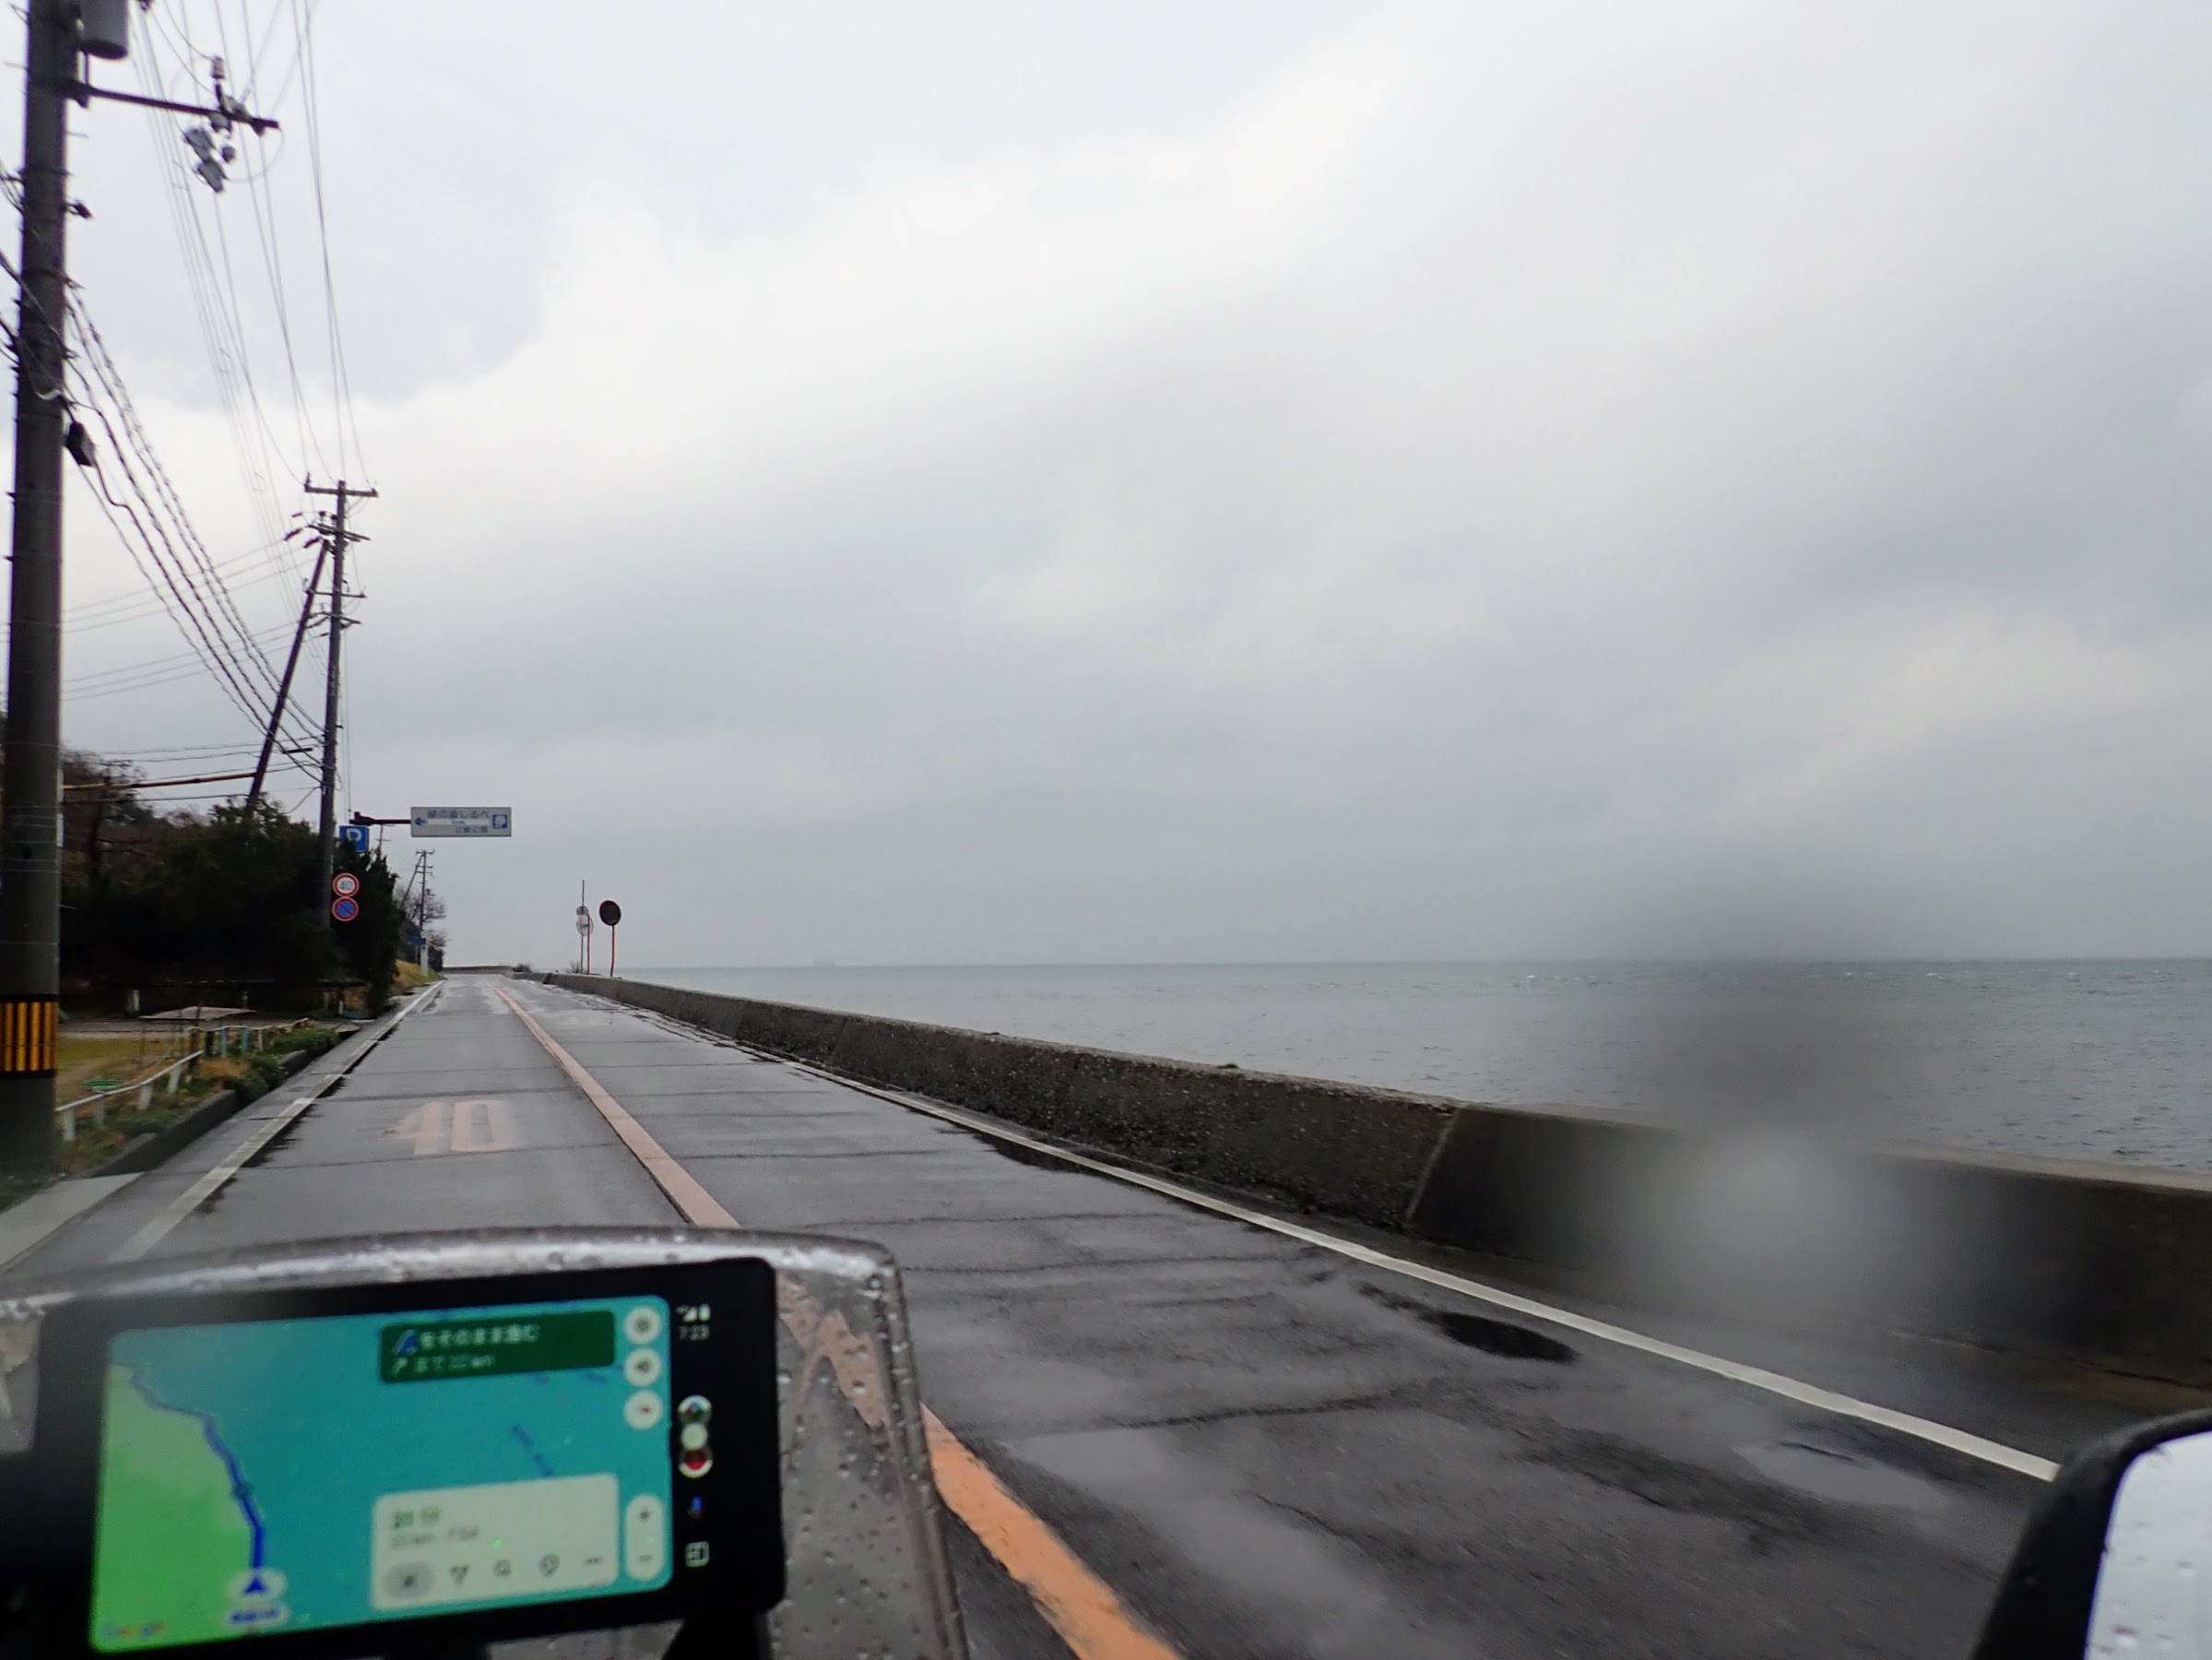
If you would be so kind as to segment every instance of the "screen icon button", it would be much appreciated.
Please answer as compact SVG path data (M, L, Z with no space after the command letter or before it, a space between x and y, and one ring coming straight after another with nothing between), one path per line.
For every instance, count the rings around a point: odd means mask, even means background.
M639 1305L629 1310L623 1317L623 1332L629 1342L637 1345L650 1344L659 1336L663 1328L663 1317L658 1310L649 1305Z
M628 1397L623 1409L625 1420L632 1428L641 1430L652 1429L661 1422L664 1408L661 1394L650 1390L639 1390Z
M640 1347L632 1350L625 1359L623 1366L624 1376L631 1384L640 1387L647 1386L658 1381L663 1370L658 1353L651 1347Z
M647 1580L657 1578L666 1567L668 1535L666 1508L659 1499L650 1493L634 1496L624 1510L625 1570L631 1578Z

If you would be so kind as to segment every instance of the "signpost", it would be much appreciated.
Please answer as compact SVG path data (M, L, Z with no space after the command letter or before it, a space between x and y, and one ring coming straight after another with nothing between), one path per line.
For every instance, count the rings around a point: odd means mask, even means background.
M410 808L410 833L413 837L507 837L512 836L512 809L505 807L417 807Z
M609 928L609 978L615 977L617 930L622 916L621 907L610 898L601 902L598 907L599 919Z
M361 885L359 877L349 872L339 872L333 877L331 886L335 896L330 907L330 914L337 922L345 923L357 919L361 909L357 896Z

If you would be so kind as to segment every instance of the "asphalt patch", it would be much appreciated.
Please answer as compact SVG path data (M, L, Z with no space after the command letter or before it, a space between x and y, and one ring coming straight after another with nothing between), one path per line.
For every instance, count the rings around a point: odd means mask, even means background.
M1763 1552L1780 1543L1804 1543L1834 1539L1842 1531L1837 1515L1822 1504L1801 1495L1802 1488L1784 1488L1761 1480L1737 1476L1626 1439L1602 1433L1568 1433L1531 1441L1530 1460L1577 1475L1662 1510L1703 1515L1747 1526L1753 1550Z
M1914 1511L1934 1511L1946 1502L1944 1491L1927 1478L1857 1454L1799 1439L1739 1447L1738 1454L1756 1470L1771 1480L1817 1497L1864 1505Z

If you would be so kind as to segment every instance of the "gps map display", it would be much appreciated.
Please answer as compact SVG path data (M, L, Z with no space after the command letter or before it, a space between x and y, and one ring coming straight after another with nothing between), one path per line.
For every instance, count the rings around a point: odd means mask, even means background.
M356 1314L122 1331L108 1346L101 1436L89 1637L95 1648L114 1652L660 1588L671 1576L670 1305L657 1296L448 1310L422 1315Z

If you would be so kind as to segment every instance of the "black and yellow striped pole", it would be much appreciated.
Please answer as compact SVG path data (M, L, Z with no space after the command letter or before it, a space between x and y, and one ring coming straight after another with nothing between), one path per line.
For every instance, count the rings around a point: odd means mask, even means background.
M29 0L15 463L5 758L0 764L0 1165L14 1170L44 1170L55 1160L54 1115L59 973L62 498L67 420L62 326L66 302L65 231L67 219L67 95L78 79L77 15L69 0Z
M0 1004L0 1076L44 1075L50 1082L57 1068L58 1031L58 1000L47 999L10 999Z

